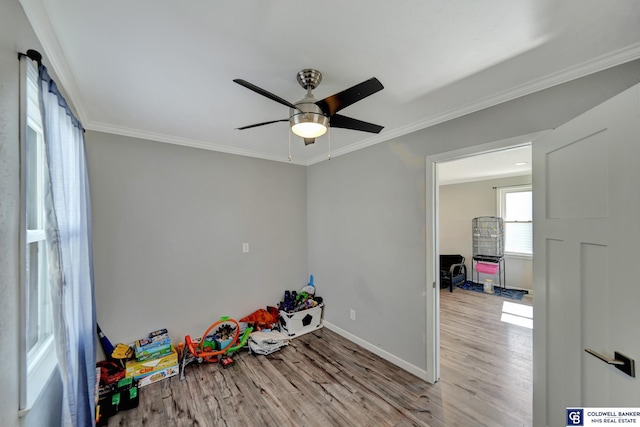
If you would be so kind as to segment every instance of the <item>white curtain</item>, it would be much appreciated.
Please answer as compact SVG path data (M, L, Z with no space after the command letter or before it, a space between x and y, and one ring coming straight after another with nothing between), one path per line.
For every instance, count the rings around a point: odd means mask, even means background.
M96 329L92 252L91 217L88 175L85 151L84 130L69 108L44 66L39 65L39 77L44 136L50 180L46 197L46 230L49 247L50 286L53 309L54 336L59 367L63 384L62 426L94 426L94 410Z

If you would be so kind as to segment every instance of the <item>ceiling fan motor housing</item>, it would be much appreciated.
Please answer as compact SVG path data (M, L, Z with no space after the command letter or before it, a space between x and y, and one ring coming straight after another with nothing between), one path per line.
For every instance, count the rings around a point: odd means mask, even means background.
M329 119L316 103L317 100L312 95L306 97L295 103L295 104L298 109L290 109L290 122L291 126L304 122L308 123L311 122L321 124L328 128L329 124Z
M297 80L302 87L307 90L312 90L316 88L320 83L322 79L322 74L318 70L312 69L304 69L297 73Z
M312 92L320 83L322 79L322 75L318 70L312 69L304 69L297 73L297 80L302 87L307 90L307 96L295 104L296 109L290 108L290 125L293 132L304 138L305 145L314 144L315 138L324 134L329 125L329 119L318 105L316 105L317 99L313 96ZM296 130L296 127L301 128L304 126L307 131L303 134Z

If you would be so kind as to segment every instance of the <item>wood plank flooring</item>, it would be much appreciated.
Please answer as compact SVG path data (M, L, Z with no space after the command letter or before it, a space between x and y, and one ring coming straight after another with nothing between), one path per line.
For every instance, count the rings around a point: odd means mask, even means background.
M175 377L141 388L139 408L118 413L109 420L109 426L421 426L429 427L472 426L531 426L532 407L532 330L500 322L503 298L457 289L452 293L441 291L441 380L432 386L325 328L292 340L291 345L269 356L253 356L244 352L235 358L236 365L225 370L218 364L188 365L184 382Z

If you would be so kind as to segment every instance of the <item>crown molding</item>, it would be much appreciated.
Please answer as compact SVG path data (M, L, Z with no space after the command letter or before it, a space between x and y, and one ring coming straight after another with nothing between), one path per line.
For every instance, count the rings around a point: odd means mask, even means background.
M439 114L423 119L364 140L332 152L332 157L337 157L355 151L432 126L451 120L539 91L564 83L640 58L640 42L622 49L597 57L592 60L583 63L557 72L484 98L479 101ZM326 156L318 156L309 160L307 166L327 160Z
M285 163L307 166L306 162L292 158L292 160L281 156L269 155L259 152L251 150L241 149L234 147L216 144L209 142L185 138L163 134L122 127L96 122L90 122L84 127L88 130L118 135L164 143L225 153Z
M19 0L28 19L38 39L44 50L42 53L48 60L51 66L53 73L61 85L61 89L69 99L71 105L78 117L81 123L89 122L89 118L85 109L73 74L67 62L54 30L48 17L45 8L40 0Z
M308 166L327 160L327 156L323 154L304 161L290 161L286 158L264 154L259 152L173 136L125 128L92 121L83 105L74 77L51 25L41 0L19 0L41 44L55 74L76 111L80 120L87 129L180 145L269 160ZM640 42L577 65L492 95L475 102L390 130L331 152L333 158L411 133L487 108L615 66L640 58Z

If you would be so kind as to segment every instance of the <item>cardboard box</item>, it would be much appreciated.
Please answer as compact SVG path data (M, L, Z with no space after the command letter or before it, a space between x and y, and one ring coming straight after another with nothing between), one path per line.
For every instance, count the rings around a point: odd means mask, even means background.
M179 372L179 364L168 367L162 370L154 372L143 377L139 379L138 387L142 387L162 380L169 378L178 374Z
M164 350L170 347L171 341L166 329L164 330L156 331L149 334L149 337L135 341L135 356L140 360L147 358Z
M134 378L138 379L142 377L158 371L161 371L167 368L178 364L178 355L176 350L172 345L170 354L154 359L139 361L131 360L126 362L126 369L125 374L126 378Z
M280 324L282 332L290 337L296 337L318 329L322 327L322 316L324 304L317 305L319 306L292 313L288 313L284 311L280 311Z
M156 347L136 354L136 359L139 361L146 361L152 359L156 359L168 355L172 352L172 347L170 342L159 347Z

